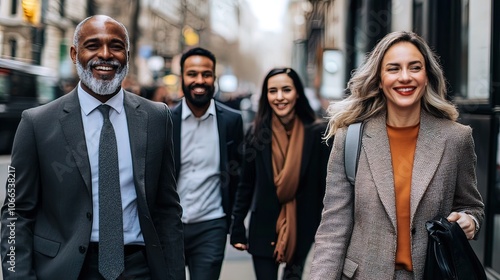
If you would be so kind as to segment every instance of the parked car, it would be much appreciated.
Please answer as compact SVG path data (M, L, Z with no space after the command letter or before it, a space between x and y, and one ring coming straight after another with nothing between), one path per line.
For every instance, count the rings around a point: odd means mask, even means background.
M6 59L0 59L0 154L10 154L15 133L21 118L21 114L23 110L44 104L58 97L58 79L54 70L46 67L38 66L18 61Z

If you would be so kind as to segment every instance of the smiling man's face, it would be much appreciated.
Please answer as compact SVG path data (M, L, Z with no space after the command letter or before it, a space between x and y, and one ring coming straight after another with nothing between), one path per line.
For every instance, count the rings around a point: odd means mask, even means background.
M183 92L187 102L196 107L204 107L209 104L214 95L215 89L214 85L215 81L214 65L211 59L207 57L199 55L194 55L189 57L185 60L182 74Z
M117 93L121 87L121 83L127 74L128 70L128 49L126 36L126 32L120 24L109 17L103 16L95 16L84 23L81 29L77 46L72 46L71 51L71 56L73 61L76 65L83 89L94 95L112 95Z

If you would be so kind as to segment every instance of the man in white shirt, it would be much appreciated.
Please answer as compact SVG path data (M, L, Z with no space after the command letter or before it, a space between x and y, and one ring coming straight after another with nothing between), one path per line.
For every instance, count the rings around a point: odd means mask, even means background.
M178 106L173 109L174 137L174 154L176 169L177 188L183 210L185 258L191 280L211 279L215 280L219 278L223 259L233 203L239 177L242 155L241 150L243 138L243 124L240 112L232 109L213 99L215 88L215 70L216 60L214 55L208 50L201 48L195 48L185 52L181 58L182 85L184 97Z

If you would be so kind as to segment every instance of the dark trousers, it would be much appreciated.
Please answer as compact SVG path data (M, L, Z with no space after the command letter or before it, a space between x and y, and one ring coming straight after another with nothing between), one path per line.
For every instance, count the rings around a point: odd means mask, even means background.
M117 278L120 280L150 280L151 276L146 258L146 252L144 246L132 245L125 245L125 255L124 262L125 268L122 274ZM90 243L85 260L80 273L78 280L104 280L104 279L98 270L98 247L97 243Z
M260 257L252 256L253 263L255 275L257 280L277 280L278 276L279 263L276 262L274 258ZM306 259L306 256L301 258L295 258L291 263L287 263L284 270L283 275L283 280L298 280L302 279L302 275Z
M218 280L220 274L225 251L227 232L227 225L225 217L213 220L189 224L184 224L184 235L185 257L186 266L188 266L189 274L191 280Z

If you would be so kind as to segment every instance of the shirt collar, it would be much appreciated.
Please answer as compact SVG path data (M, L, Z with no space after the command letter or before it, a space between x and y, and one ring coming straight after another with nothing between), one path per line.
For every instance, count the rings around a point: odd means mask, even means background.
M78 87L78 96L81 108L85 115L89 116L88 115L99 106L103 104L101 102L92 96L81 87L81 82L79 82ZM121 90L115 95L107 101L104 104L107 104L120 114L123 110L124 106L123 102L124 98L124 94L123 89L119 89Z
M181 101L182 111L182 117L181 115L182 120L186 120L188 117L192 116L194 117L191 110L187 104L187 103L184 97ZM216 111L215 108L215 104L214 99L211 99L210 104L207 110L204 115L197 119L204 120L210 116L211 115L215 116Z

